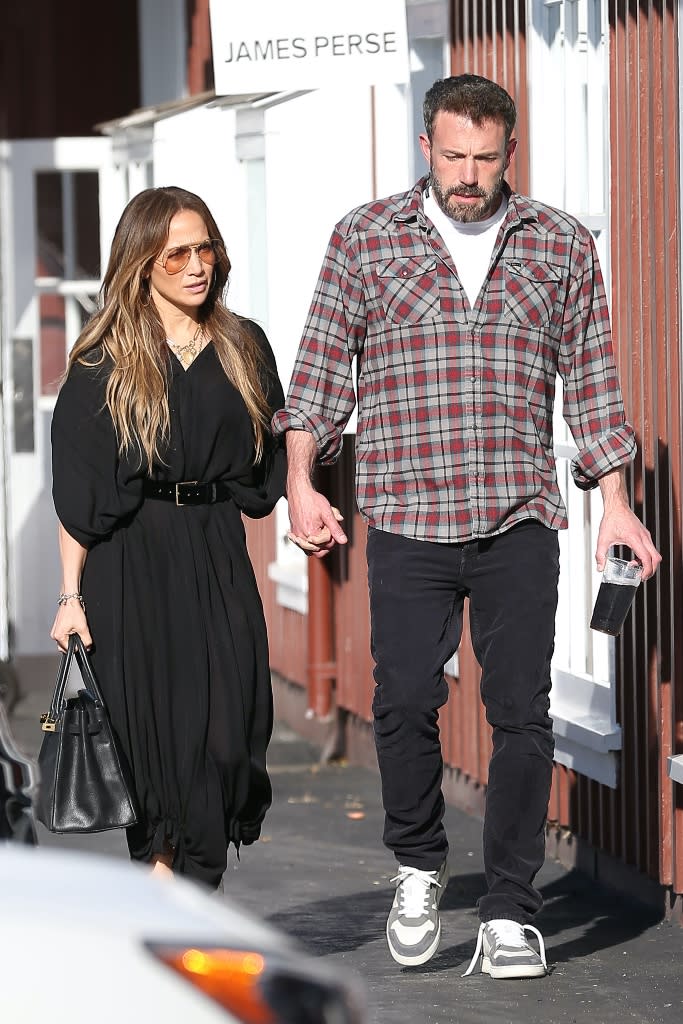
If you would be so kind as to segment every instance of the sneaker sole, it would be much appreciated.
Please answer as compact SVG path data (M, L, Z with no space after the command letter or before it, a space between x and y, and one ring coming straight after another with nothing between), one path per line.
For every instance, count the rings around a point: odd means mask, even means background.
M436 952L440 943L441 933L441 923L439 919L438 928L434 939L431 945L424 951L416 956L411 957L400 953L393 948L388 926L386 930L387 942L391 956L398 963L403 966L420 966L430 960ZM438 908L450 877L449 865L447 863L444 875L442 879L442 886L437 892L437 896L436 903Z
M537 966L513 965L501 967L496 967L491 965L490 960L486 957L482 957L481 972L487 974L494 979L517 979L543 977L548 973L541 963Z

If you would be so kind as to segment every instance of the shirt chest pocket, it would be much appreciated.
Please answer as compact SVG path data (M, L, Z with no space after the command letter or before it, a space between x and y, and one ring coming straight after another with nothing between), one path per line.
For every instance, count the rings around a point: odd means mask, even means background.
M385 316L389 322L397 324L414 324L441 316L441 312L437 273L437 262L435 257L400 257L378 263L377 275L381 300Z
M520 259L507 259L504 265L505 287L505 311L507 315L523 325L540 328L550 324L558 296L561 279L559 268L549 264Z

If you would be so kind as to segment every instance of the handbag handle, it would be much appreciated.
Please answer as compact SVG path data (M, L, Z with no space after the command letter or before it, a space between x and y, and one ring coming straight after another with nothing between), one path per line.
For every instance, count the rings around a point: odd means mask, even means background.
M41 716L42 731L55 732L57 720L66 706L64 695L68 681L69 671L72 661L75 655L80 670L85 690L98 706L104 706L103 698L95 678L87 651L79 634L75 633L69 636L67 651L63 653L61 659L49 712Z

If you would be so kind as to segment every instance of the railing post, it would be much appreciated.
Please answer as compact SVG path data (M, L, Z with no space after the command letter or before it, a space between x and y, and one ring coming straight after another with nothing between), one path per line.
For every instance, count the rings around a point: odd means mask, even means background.
M329 720L332 713L332 687L336 674L336 663L334 654L333 605L333 582L328 563L331 556L321 559L312 557L308 559L308 647L309 652L307 690L308 700L307 717L314 717L321 720Z

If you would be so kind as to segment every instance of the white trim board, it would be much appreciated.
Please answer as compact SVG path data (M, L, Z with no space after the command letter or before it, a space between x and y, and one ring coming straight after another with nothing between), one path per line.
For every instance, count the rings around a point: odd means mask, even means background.
M555 761L611 788L617 787L619 759L618 754L622 747L622 735L620 726L615 719L613 690L607 685L595 681L589 677L553 669L553 682L550 713L553 720L553 729L555 737Z
M667 774L675 783L683 784L683 755L678 755L676 756L672 756L667 759Z

